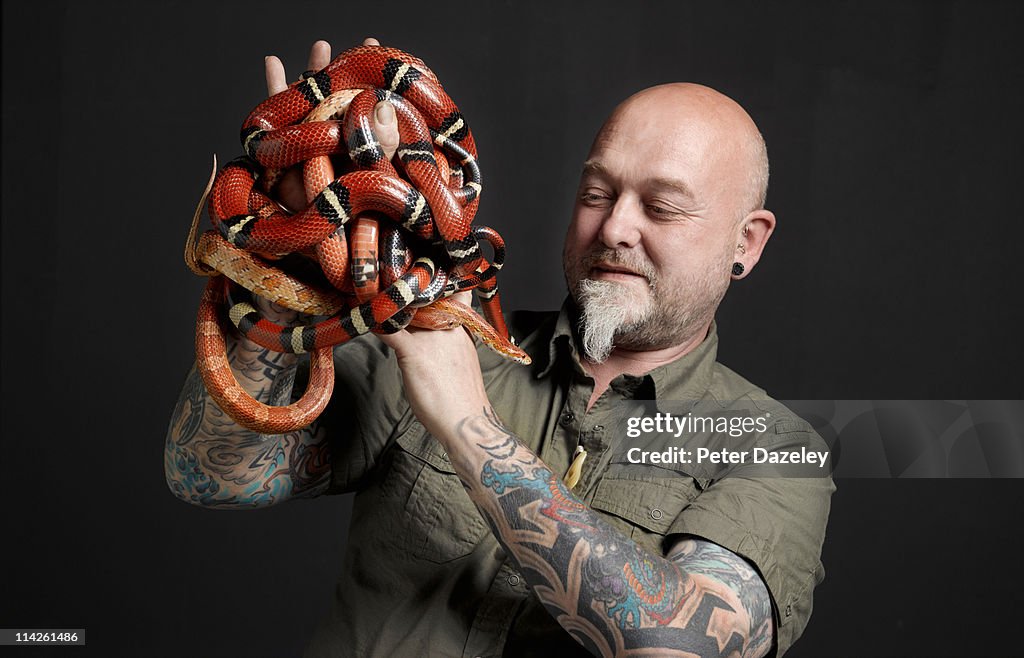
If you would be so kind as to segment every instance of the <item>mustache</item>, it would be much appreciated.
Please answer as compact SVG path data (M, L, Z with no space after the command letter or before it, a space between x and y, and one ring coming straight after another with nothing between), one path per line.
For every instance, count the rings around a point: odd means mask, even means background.
M604 265L611 265L626 269L645 277L652 287L656 285L657 274L652 264L640 255L629 252L612 249L599 249L588 253L582 258L581 271L585 273L596 267Z

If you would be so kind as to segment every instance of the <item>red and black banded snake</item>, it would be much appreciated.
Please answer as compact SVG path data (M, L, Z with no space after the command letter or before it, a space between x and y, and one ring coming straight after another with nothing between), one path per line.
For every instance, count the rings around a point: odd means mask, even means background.
M326 66L257 105L242 125L241 136L246 155L223 166L206 190L213 229L194 239L204 201L198 206L184 254L191 270L210 278L200 304L196 334L197 367L213 400L239 424L260 433L279 434L305 427L324 411L333 391L333 347L367 332L390 333L408 325L438 330L463 325L492 349L517 362L528 364L531 358L511 341L502 314L494 276L504 262L504 242L495 230L473 224L482 188L475 142L466 122L433 73L420 60L397 49L363 45L341 53ZM224 334L228 320L247 338L269 350L311 354L310 381L302 398L289 406L268 406L252 398L237 382L228 362ZM290 309L328 318L307 326L285 327L263 318L238 286ZM292 214L274 200L271 191L286 167L301 165L308 206ZM369 118L379 101L389 101L395 109L400 140L394 163L386 157ZM318 282L301 279L275 264L276 260L297 255L319 264ZM448 296L475 288L486 320ZM489 261L479 247L480 240L489 244L493 253ZM335 165L347 171L336 178Z

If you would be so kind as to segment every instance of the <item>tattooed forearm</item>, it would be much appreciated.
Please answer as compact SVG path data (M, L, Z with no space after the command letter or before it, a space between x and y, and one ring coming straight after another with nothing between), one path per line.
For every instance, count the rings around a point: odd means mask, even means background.
M519 463L528 464L539 463L539 458L529 450L523 451L521 442L504 425L493 409L487 408L481 416L467 418L462 420L457 427L458 432L468 437L474 437L477 446L494 458L503 460L515 457Z
M241 386L260 402L273 403L271 388L281 378L282 374L291 372L293 382L296 357L290 354L273 352L245 340L234 340L229 342L227 357L233 371Z
M268 506L295 497L315 495L327 487L329 476L329 454L323 430L315 426L283 435L262 435L239 426L217 406L207 394L199 374L194 367L187 380L171 420L165 444L165 478L173 493L182 500L202 506L229 508ZM241 386L261 402L277 405L288 404L295 377L294 357L271 352L237 340L229 351L229 361Z
M697 539L680 543L671 559L649 552L610 526L566 488L560 479L488 411L482 416L465 419L454 429L459 446L449 446L449 452L472 497L504 547L512 555L536 595L567 631L595 655L618 655L634 649L653 649L663 656L676 651L699 656L763 656L771 647L772 622L768 593L759 576L744 561L725 549Z

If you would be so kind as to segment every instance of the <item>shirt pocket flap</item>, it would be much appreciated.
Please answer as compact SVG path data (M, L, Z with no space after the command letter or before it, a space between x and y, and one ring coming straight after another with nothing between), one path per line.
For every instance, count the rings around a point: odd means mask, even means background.
M418 422L413 422L407 431L397 438L397 443L401 449L440 472L450 474L456 473L445 450L437 440L429 433L423 425Z
M606 476L597 485L591 504L594 509L615 515L650 532L666 534L677 516L692 502L699 492L696 482L692 478L680 475L666 477L648 476L642 479Z

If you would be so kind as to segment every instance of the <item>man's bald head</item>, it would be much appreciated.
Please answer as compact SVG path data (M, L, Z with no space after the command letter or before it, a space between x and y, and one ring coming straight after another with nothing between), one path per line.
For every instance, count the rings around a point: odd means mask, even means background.
M710 88L694 84L671 84L654 87L633 95L616 108L596 138L584 165L563 257L568 287L581 311L581 334L587 358L598 364L615 349L647 352L695 344L704 338L731 280L745 276L756 264L775 225L774 214L762 208L769 174L764 142L754 122L737 103Z
M766 145L758 128L746 111L732 99L709 87L692 83L669 83L645 89L628 98L617 106L602 128L595 140L595 147L608 132L624 127L629 130L638 121L656 126L665 133L686 128L686 140L706 149L705 157L718 158L725 168L719 171L729 177L734 188L731 193L737 200L738 220L751 211L763 208L767 194L769 167ZM672 139L672 134L665 134L666 139Z

